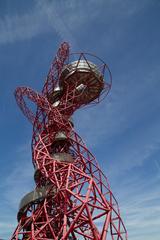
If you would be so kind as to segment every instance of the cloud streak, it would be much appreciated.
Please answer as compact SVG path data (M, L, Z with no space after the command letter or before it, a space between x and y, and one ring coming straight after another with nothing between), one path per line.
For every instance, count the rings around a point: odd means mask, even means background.
M141 3L135 4L124 0L122 5L118 0L108 2L106 7L105 1L88 0L85 4L85 9L83 2L67 1L51 1L35 0L32 8L22 15L18 14L18 13L13 15L9 14L4 16L0 18L0 44L13 43L17 41L21 41L31 39L37 35L47 33L52 31L59 35L62 40L66 39L71 42L73 46L77 44L75 33L90 25L92 21L100 17L100 14L105 7L107 11L108 19L108 26L112 20L111 16L116 10L116 14L120 19L127 18L132 16L142 9L147 5L149 1L141 1ZM121 11L118 11L120 7ZM119 8L116 7L119 6Z
M90 24L91 20L97 16L99 5L96 1L91 1L91 0L86 3L86 7L87 9L91 6L90 10L95 9L97 10L92 11L89 15L85 13L82 3L75 3L75 1L66 2L62 1L57 2L53 1L45 1L39 0L41 1L35 1L34 7L26 13L22 15L17 14L13 15L6 15L2 18L0 18L0 44L13 43L17 41L21 41L30 39L40 34L50 32L54 32L58 34L61 39L70 41L74 45L75 41L75 37L73 36L73 32L78 31L80 27L87 24L87 19ZM98 8L94 8L97 6Z
M0 237L3 237L2 236L7 239L11 235L15 228L17 223L16 220L16 216L18 208L19 203L22 197L33 189L33 168L31 162L31 158L30 147L27 143L17 147L17 151L15 153L14 159L16 159L13 164L12 168L12 172L8 172L8 174L4 180L1 184L0 189L1 187L1 200L0 213L1 211L0 220Z
M121 202L122 207L121 209L125 216L125 219L129 234L129 239L134 239L139 240L146 239L148 240L152 238L152 237L156 240L158 240L158 235L156 235L158 229L160 224L160 217L159 219L160 209L159 203L160 199L160 190L158 186L159 186L160 182L158 175L156 175L154 179L150 180L151 179L144 179L142 182L142 178L137 178L137 179L134 183L126 185L126 187L123 192L122 203Z

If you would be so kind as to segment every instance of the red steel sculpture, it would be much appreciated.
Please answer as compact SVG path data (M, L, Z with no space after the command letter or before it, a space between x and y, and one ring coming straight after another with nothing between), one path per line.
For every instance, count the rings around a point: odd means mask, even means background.
M80 136L75 132L71 116L78 109L87 105L99 103L103 96L107 95L111 87L111 74L107 65L100 59L93 55L84 53L78 53L70 54L69 49L69 44L65 42L61 44L54 59L42 91L42 93L38 93L27 87L18 87L15 92L16 101L23 113L33 125L32 148L32 154L33 164L35 171L34 177L36 185L35 190L25 195L21 200L17 217L18 219L18 225L11 238L13 240L45 240L86 239L103 240L107 239L118 240L127 239L127 232L120 215L118 204L110 189L107 179L101 170L95 158L87 148ZM26 103L27 99L33 102L38 107L35 112L30 110Z

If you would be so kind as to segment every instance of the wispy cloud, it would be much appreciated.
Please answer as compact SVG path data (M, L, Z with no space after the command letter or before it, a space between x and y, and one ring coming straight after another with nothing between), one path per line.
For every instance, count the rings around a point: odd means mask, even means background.
M0 43L3 44L8 43L12 43L16 41L25 40L29 39L35 36L40 33L44 32L46 30L42 28L43 22L43 17L41 12L37 12L35 13L34 11L30 13L27 13L21 16L17 15L12 16L8 15L7 15L2 19L1 17L0 22Z
M3 188L6 190L3 193L3 197L5 201L7 201L10 206L14 209L17 209L20 199L28 192L32 190L33 184L33 167L31 161L31 156L30 147L27 143L17 148L17 154L15 154L14 158L18 157L17 158L17 159L14 163L12 168L13 170L8 175L5 180L3 184Z
M154 238L154 240L158 240L157 230L159 229L160 224L160 220L159 216L160 212L160 208L159 204L160 198L160 190L159 186L160 182L159 176L155 173L155 178L150 180L151 179L143 179L139 176L134 182L131 174L132 183L130 180L125 182L125 187L121 193L121 209L125 217L125 221L128 229L129 235L129 239L141 240Z
M33 182L33 168L31 162L31 156L30 147L27 142L27 144L23 144L22 146L17 147L17 151L15 151L14 159L15 159L13 164L12 167L12 171L7 173L8 174L4 180L1 184L0 188L1 190L1 200L0 213L1 211L0 220L0 237L2 236L8 238L8 236L12 234L13 231L16 226L16 217L19 203L22 197L29 192L32 191L34 183Z
M89 15L84 11L83 5L81 2L77 3L74 1L58 1L60 2L52 1L45 1L41 0L39 1L35 1L34 7L29 11L22 15L17 14L15 15L6 15L2 18L0 18L0 44L11 43L18 41L30 39L42 33L49 32L53 32L57 33L60 38L64 40L64 39L70 41L74 46L75 38L72 33L84 25L90 24L91 20L96 17L99 10L100 4L97 3L97 1L93 1L91 0L86 3L86 8L92 10Z
M85 8L83 2L67 1L51 1L35 0L32 8L22 15L18 14L11 15L7 14L2 18L0 18L0 44L11 43L18 41L30 39L42 33L50 32L54 32L59 35L60 39L67 40L71 42L73 46L77 44L75 35L82 29L86 28L98 17L100 17L102 10L106 9L106 15L109 26L112 20L111 15L116 13L116 16L123 18L127 18L135 14L146 6L149 1L142 1L138 4L126 1L120 2L118 0L112 1L108 1L106 6L105 1L101 1L91 0L85 2Z
M135 139L133 140L135 141L130 143L129 139L127 144L127 141L126 144L121 146L121 148L117 149L116 153L113 153L112 157L113 157L110 166L108 170L109 174L115 177L119 175L123 175L124 171L128 171L136 167L140 167L151 159L152 159L155 154L160 151L160 143L158 134L154 133L155 135L150 136L150 135L149 131L147 135L146 133L143 138L139 139ZM156 126L155 126L154 130L153 129L151 130L156 131L160 128Z
M15 227L15 224L11 224L12 222L16 222L14 221L16 220L8 216L7 218L7 222L4 217L3 215L3 219L0 219L0 239L3 239L7 240L8 238L8 233L9 231L13 231ZM3 238L2 237L3 235Z

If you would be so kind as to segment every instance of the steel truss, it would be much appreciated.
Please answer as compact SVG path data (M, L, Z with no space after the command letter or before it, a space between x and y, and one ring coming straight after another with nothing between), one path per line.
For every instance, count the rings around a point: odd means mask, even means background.
M98 103L109 91L111 87L111 74L106 64L95 56L82 53L70 54L68 43L64 42L61 45L52 64L41 94L27 87L20 87L16 89L15 94L17 103L24 114L33 125L32 148L32 158L35 171L34 180L35 178L36 187L34 191L25 196L21 202L18 214L18 225L11 238L13 240L22 240L26 239L30 240L73 239L88 239L103 240L107 239L118 240L127 239L127 232L120 215L118 204L112 193L107 179L101 170L95 158L87 148L80 136L75 132L71 118L74 111L89 104ZM73 56L79 58L75 65L76 70L69 82L63 80L62 76L66 71L65 67L69 65ZM96 59L96 69L94 72L98 79L104 79L107 71L109 79L105 82L97 82L95 88L95 80L93 74L94 65L88 59L92 58ZM27 106L26 99L32 101L38 107L35 113ZM88 69L83 75L77 67L85 63ZM101 92L98 91L101 87ZM86 93L86 87L88 92Z

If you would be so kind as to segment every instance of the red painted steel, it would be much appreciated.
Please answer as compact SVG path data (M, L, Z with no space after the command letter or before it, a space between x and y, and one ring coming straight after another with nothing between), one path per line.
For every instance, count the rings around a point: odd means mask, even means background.
M35 173L36 190L46 187L45 195L40 198L36 198L22 206L18 214L18 225L11 238L13 240L32 239L36 240L67 239L91 239L100 240L110 239L118 240L127 239L127 232L120 215L118 204L112 193L106 177L102 172L95 158L89 151L79 135L74 130L73 125L70 119L75 110L86 105L99 102L104 95L108 93L111 87L111 74L106 64L95 56L82 53L73 54L69 54L69 46L67 42L62 43L52 64L50 70L43 88L42 93L38 93L27 87L20 87L16 89L15 96L18 104L24 114L33 125L32 148L32 156ZM79 85L84 73L78 73L78 64L84 62L91 69L90 59L96 63L96 74L102 81L108 73L108 79L100 86L102 90L96 98L84 94L84 84ZM71 82L64 81L62 77L65 67L76 57L77 63L77 70ZM93 83L93 71L85 73L85 88L90 89L94 88ZM25 98L36 104L37 108L35 113L27 106ZM58 86L64 87L57 93L55 90ZM98 84L92 95L96 94L99 89ZM76 90L82 88L82 90Z

